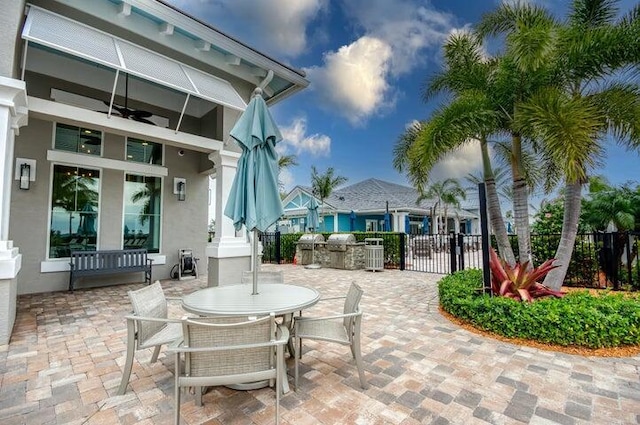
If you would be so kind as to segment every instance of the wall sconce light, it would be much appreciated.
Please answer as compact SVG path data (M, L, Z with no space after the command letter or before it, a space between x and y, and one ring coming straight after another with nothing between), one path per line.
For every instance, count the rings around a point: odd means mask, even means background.
M20 167L20 183L19 185L20 189L25 190L29 190L30 184L30 179L31 167L28 163L23 163Z
M30 183L36 181L36 160L32 159L16 158L15 168L14 179L19 181L19 188L22 190L30 190Z
M177 197L177 201L185 201L186 197L186 179L182 178L174 178L174 188L173 193L178 196Z

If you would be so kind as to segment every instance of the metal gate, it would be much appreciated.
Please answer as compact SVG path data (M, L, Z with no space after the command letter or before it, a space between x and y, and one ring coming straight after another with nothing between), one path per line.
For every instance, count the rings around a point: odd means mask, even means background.
M448 235L413 234L407 236L405 240L405 270L444 274L449 274L459 270L471 268L482 269L481 235L454 234Z

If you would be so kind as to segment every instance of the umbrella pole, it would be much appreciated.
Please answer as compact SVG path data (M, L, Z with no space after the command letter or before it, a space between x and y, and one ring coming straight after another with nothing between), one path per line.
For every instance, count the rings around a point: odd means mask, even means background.
M316 264L314 260L315 260L314 249L315 245L314 228L311 228L312 240L312 254L311 263L305 266L306 269L318 269L322 267L318 264Z
M253 264L252 295L258 295L258 290L257 286L258 282L258 244L257 246L258 238L258 231L255 227L253 230Z

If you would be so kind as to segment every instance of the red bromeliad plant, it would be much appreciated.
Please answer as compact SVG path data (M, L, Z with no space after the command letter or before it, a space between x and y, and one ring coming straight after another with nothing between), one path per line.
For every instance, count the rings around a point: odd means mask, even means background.
M490 267L492 274L491 282L493 294L511 298L518 300L530 302L537 298L548 296L563 297L565 293L553 290L538 282L551 270L559 266L553 265L554 259L547 260L537 268L528 269L528 261L523 264L518 263L513 267L508 265L504 260L500 259L494 250L490 248Z

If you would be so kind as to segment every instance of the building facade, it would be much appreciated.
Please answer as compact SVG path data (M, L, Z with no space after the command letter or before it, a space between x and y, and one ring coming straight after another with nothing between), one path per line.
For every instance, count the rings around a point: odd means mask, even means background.
M236 234L231 221L222 214L234 176L240 150L228 134L247 104L254 87L261 87L268 105L278 102L309 85L302 72L280 63L171 6L157 0L35 0L28 2L20 0L4 3L0 23L0 160L2 164L0 206L0 345L8 341L15 316L17 294L64 290L68 287L70 251L146 248L154 262L153 278L168 278L180 250L188 247L207 269L210 286L239 276L250 267L250 246L244 234ZM211 196L216 196L216 238L207 244L208 207ZM90 285L141 280L138 274L91 279ZM215 174L215 193L209 192L209 178Z
M443 205L436 206L432 200L426 200L416 203L419 196L414 188L372 178L355 184L334 190L328 199L322 201L315 197L319 205L320 225L315 231L324 232L345 232L354 231L379 232L386 231L418 234L450 232L472 234L479 234L479 217L476 213L463 209L448 207L446 211L447 226L445 226L445 209ZM279 230L283 232L303 232L308 231L305 223L309 202L314 196L311 188L296 186L287 195L283 201L285 216L279 223ZM438 230L433 223L438 223Z

